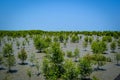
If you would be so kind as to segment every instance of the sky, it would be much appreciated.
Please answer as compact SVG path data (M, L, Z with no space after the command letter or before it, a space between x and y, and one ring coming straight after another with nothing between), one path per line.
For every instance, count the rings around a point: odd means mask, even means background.
M120 0L0 0L0 30L36 30L55 31L97 31L104 31L109 30L116 31L120 31Z

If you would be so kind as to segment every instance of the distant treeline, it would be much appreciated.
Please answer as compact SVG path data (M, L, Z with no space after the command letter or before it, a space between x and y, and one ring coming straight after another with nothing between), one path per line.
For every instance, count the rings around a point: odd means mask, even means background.
M49 31L35 30L30 30L16 31L5 31L1 30L0 33L0 35L1 37L6 36L19 37L21 36L24 37L28 35L37 35L37 34L41 35L45 34L50 35L60 35L64 34L62 35L66 34L67 35L72 34L79 35L77 34L82 34L90 36L92 35L103 36L109 36L118 37L120 35L120 31Z

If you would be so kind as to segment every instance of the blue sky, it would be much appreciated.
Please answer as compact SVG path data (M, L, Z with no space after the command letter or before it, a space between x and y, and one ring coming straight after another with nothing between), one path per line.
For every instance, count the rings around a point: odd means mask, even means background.
M115 30L120 31L120 0L0 0L0 30L33 30L31 29L38 30L44 30L53 31L57 30L58 31L62 30L67 31L71 30L76 31L90 31L97 30L95 31L111 30Z

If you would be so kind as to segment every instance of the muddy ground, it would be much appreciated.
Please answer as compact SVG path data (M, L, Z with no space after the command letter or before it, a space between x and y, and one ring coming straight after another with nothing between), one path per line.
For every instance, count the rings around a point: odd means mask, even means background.
M27 74L27 70L28 68L31 69L32 73L32 75L31 80L44 80L44 77L42 73L42 70L40 70L41 74L39 76L35 75L37 74L37 69L34 67L29 66L31 65L29 61L29 57L31 53L34 53L37 59L38 59L41 66L40 68L42 69L42 62L43 58L45 55L45 53L37 53L37 51L34 46L33 41L33 40L29 38L29 43L30 41L29 46L27 43L25 46L25 50L26 50L28 55L28 59L26 61L27 64L25 65L20 65L20 61L21 62L17 57L18 53L20 50L22 46L22 41L26 40L23 38L16 38L13 42L13 46L14 52L16 59L16 63L14 67L12 67L13 73L7 73L7 68L5 66L1 66L4 68L0 70L0 80L6 79L4 78L7 77L10 79L8 80L30 80L30 79ZM97 72L95 69L91 75L92 76L90 77L95 76L101 80L114 80L116 76L117 77L120 73L120 66L116 65L116 61L114 59L114 53L111 53L110 47L110 43L108 43L107 46L108 50L105 52L108 54L103 54L109 57L111 57L112 61L113 62L108 62L101 68L104 70L98 70ZM86 52L85 50L85 49L84 49L82 44L84 39L84 35L82 35L82 39L78 41L80 42L78 43L71 43L69 40L68 43L67 42L66 46L65 48L62 42L61 44L61 48L64 52L65 51L69 50L74 51L74 50L77 46L80 51L80 57L85 56L83 55L90 53L88 54L92 54L92 52L90 44L89 43L86 49ZM7 40L5 36L0 47L0 52L2 52L2 49L4 45L4 41L5 42L11 43L8 41ZM20 48L19 50L16 45L16 40L17 40L21 43ZM120 49L118 49L118 46L115 51L116 52L120 53ZM94 39L96 38L94 35Z

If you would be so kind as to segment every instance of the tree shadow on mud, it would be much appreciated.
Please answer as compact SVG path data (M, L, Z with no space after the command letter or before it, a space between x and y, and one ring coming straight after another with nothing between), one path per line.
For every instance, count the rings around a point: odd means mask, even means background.
M1 67L0 70L7 70L3 67Z
M114 79L115 80L120 80L120 74Z
M89 78L83 78L85 79L80 79L83 80L93 80Z
M44 53L44 51L42 50L37 50L36 53Z
M100 68L94 68L93 71L106 71L106 69Z
M116 51L111 51L111 53L116 53Z
M17 63L20 65L28 65L28 63Z
M7 73L15 73L19 71L17 70L11 70L7 71Z
M120 66L120 64L115 64L116 66Z
M35 67L37 65L33 64L31 65L29 66L31 67Z
M108 52L104 52L103 54L110 54Z

